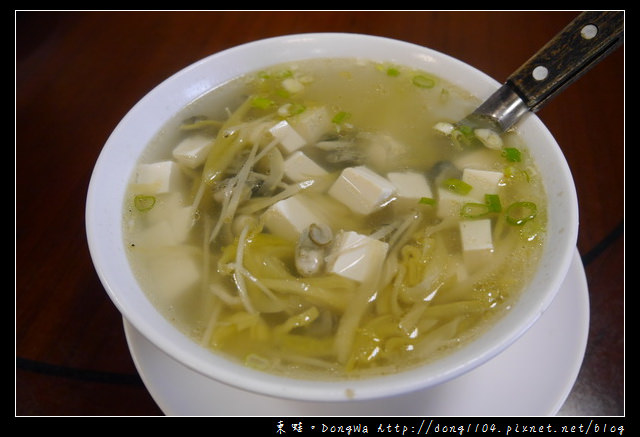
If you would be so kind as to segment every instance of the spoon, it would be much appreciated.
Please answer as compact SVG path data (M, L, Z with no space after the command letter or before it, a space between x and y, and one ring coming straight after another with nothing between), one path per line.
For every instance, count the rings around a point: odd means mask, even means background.
M620 46L624 39L624 11L587 11L580 14L533 56L508 77L505 83L472 113L458 123L458 126L479 127L489 127L500 132L505 131L519 121L524 114L538 111L554 97Z

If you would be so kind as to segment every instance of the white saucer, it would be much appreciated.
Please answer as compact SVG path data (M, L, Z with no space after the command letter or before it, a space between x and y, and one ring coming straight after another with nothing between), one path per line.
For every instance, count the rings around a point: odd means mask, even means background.
M138 371L151 396L166 415L177 416L446 416L542 416L555 415L565 401L575 382L585 353L589 324L589 302L587 282L579 254L577 249L569 272L556 298L550 307L527 333L503 353L471 372L439 386L409 394L387 399L346 403L334 403L304 402L272 398L243 391L209 379L183 366L153 345L124 319L124 326L129 348Z

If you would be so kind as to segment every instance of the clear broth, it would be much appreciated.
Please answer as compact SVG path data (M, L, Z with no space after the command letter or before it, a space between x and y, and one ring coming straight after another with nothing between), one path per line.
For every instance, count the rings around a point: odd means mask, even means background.
M144 291L162 314L196 342L259 370L303 378L350 378L392 373L433 360L477 337L511 307L533 274L542 250L546 220L545 190L525 145L514 129L501 135L502 146L489 149L475 138L447 136L433 128L439 122L453 123L468 114L479 103L473 96L434 75L394 65L351 59L324 59L277 66L236 79L193 102L164 127L140 159L140 164L173 161L172 151L183 139L198 134L210 137L213 149L236 146L235 153L215 152L229 157L229 165L214 173L209 159L192 167L176 164L180 187L162 194L133 175L124 208L124 225L129 259ZM347 167L365 167L384 178L391 173L416 173L423 176L432 194L408 201L395 193L367 213L357 212L328 193ZM321 270L302 274L296 266L297 240L272 232L264 215L278 198L295 197L331 228L334 238L322 249ZM268 129L284 119L299 132L313 129L299 120L318 107L327 115L319 136L298 149L325 171L322 175L295 182L282 173L282 162L290 155ZM451 189L443 186L444 179L460 179L465 168L502 174L496 193L501 208L484 210L490 199L461 200L466 214L442 210ZM354 248L335 248L346 231L384 243L385 253L366 277L355 279L325 267ZM490 226L491 248L464 250L460 223L483 221ZM536 206L535 217L513 224L513 215L526 215L532 211L516 211L518 202ZM246 161L264 151L264 157L246 168ZM243 170L250 169L250 176L238 181ZM506 152L516 150L519 161ZM242 144L222 140L233 137ZM247 108L240 118L236 111Z

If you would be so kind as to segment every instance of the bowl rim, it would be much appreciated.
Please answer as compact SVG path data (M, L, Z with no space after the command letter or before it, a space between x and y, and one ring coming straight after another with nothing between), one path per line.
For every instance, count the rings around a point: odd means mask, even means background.
M241 389L276 397L313 401L333 401L362 400L398 395L442 383L473 369L494 357L524 334L550 305L567 273L576 247L578 224L577 196L569 167L558 144L539 118L533 114L527 114L517 127L525 136L530 135L550 146L544 149L545 162L553 163L561 174L557 182L562 185L562 193L554 193L554 201L563 208L564 220L553 233L563 243L552 248L553 269L539 281L547 287L525 311L522 304L504 317L490 330L491 336L485 334L465 347L430 364L391 375L375 377L375 385L368 379L329 381L312 381L287 378L247 368L202 348L191 340L184 342L186 337L155 310L135 281L127 263L122 232L122 211L114 211L109 205L123 206L123 186L131 173L121 169L131 169L142 147L139 142L156 134L157 130L131 134L131 123L161 126L165 123L153 119L147 113L152 108L161 112L166 123L174 111L231 78L257 70L246 65L247 54L259 54L255 64L268 65L267 59L272 59L271 65L302 58L335 57L362 58L420 66L427 71L445 69L463 77L472 76L474 81L472 93L483 100L501 84L474 67L450 55L405 41L373 35L339 32L323 32L283 35L245 43L210 55L180 70L160 83L139 100L122 119L108 138L96 162L88 188L85 212L85 225L90 254L101 282L110 298L121 313L139 332L171 357L196 372ZM113 179L112 168L119 168L117 181ZM175 98L167 100L167 93L178 92ZM123 293L123 288L129 290L132 286L134 293ZM193 80L187 88L183 87L183 82ZM220 64L231 66L221 72ZM113 257L113 253L121 253L123 257ZM120 220L113 224L113 218L119 216ZM215 71L217 75L206 76L211 71ZM141 317L139 311L150 317ZM113 185L121 188L114 192ZM277 56L267 56L275 51Z

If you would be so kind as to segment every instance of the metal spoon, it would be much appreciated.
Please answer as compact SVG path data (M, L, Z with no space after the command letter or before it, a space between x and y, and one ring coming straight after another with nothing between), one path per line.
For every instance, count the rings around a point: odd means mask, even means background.
M472 127L490 127L501 132L511 127L526 113L538 111L555 96L621 45L624 39L624 11L586 11L579 15L551 40L510 76L503 85L471 114L457 124Z

